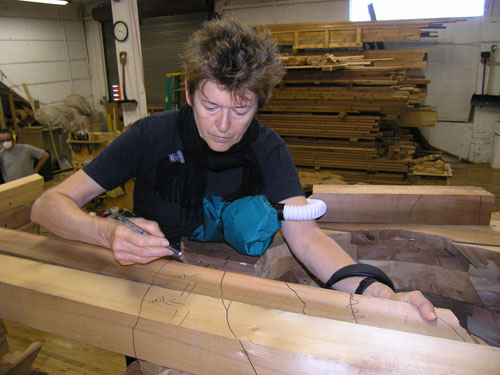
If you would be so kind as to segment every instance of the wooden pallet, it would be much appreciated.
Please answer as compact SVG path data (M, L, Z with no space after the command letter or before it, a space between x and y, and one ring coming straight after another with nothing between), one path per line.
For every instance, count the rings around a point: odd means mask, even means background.
M438 36L435 32L428 31L432 28L443 28L442 24L456 22L462 19L442 19L438 20L385 21L357 22L313 23L265 25L277 40L279 45L283 47L291 47L294 51L302 49L356 48L362 51L364 43L418 41L422 36L427 37Z

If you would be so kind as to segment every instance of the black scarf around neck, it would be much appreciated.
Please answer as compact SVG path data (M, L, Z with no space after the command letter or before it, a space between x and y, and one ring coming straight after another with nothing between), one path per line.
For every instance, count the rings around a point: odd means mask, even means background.
M255 195L260 189L262 185L262 175L257 159L250 145L258 138L259 126L256 118L253 119L242 139L225 152L217 152L210 149L208 145L200 136L196 124L192 107L186 104L180 108L177 120L177 127L183 146L182 153L185 162L172 161L172 158L168 156L159 162L157 169L156 189L161 195L163 200L170 201L179 201L188 218L197 209L201 207L207 184L207 171L220 172L239 167L243 167L243 178L240 187L224 200L230 201L247 196Z

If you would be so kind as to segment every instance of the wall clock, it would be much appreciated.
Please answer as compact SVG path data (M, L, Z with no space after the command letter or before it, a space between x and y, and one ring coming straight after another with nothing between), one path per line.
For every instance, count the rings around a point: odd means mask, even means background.
M124 42L128 37L128 28L126 23L122 21L118 21L114 23L113 28L114 37L117 41L122 42Z

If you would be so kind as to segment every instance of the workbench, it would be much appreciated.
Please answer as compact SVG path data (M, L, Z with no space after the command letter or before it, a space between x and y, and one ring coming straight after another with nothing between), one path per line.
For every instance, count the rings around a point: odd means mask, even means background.
M403 374L497 374L500 370L500 348L484 345L459 326L457 318L447 309L438 309L439 321L431 324L423 321L413 307L404 303L348 294L319 288L191 265L163 259L147 265L119 266L108 250L95 246L0 228L0 298L5 302L0 305L0 317L42 330L192 374L345 374L357 372Z
M424 321L414 307L406 303L350 294L319 288L318 284L292 255L287 245L279 235L261 258L243 257L222 244L200 244L184 240L183 245L189 265L166 258L144 265L120 266L114 259L110 250L96 246L0 227L0 318L190 374L355 374L500 374L500 348L488 345L498 339L498 328L495 324L500 308L498 268L500 264L500 232L487 225L421 225L417 220L428 220L426 199L434 199L436 192L427 192L427 197L419 196L404 218L414 218L414 224L347 223L319 222L325 233L333 238L357 261L378 266L391 276L398 291L418 289L433 298L433 302L454 309L437 308L438 321L431 323ZM6 210L33 199L40 193L41 177L36 175L19 183L8 185L2 192ZM484 203L478 205L464 204L461 211L481 220L489 194L469 190L438 200L445 206L450 199L455 202L477 200ZM412 190L391 209L400 211L406 202L415 198ZM337 186L335 195L330 188L330 199L346 192ZM462 328L466 323L475 335Z

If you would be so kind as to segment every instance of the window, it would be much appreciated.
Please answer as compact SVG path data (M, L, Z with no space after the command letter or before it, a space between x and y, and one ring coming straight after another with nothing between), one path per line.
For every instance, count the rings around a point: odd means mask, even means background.
M421 0L417 1L413 0L350 0L350 21L369 21L370 17L368 9L368 5L372 2L377 20L417 19L457 17L479 17L483 16L484 6L484 0Z

